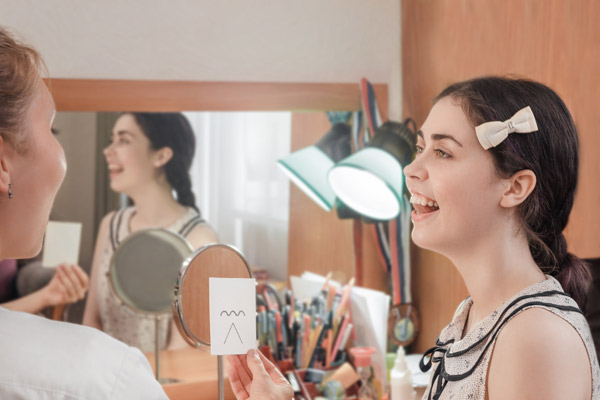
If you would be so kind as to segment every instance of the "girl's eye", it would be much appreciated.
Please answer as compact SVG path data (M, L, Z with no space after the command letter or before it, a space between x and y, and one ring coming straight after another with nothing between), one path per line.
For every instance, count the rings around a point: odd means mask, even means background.
M441 158L451 158L450 154L447 153L442 150L438 149L436 149L434 150L437 156Z
M424 150L422 146L418 145L416 145L416 153L419 154L423 152Z
M59 130L53 127L51 127L51 132L53 135L57 135L59 134Z

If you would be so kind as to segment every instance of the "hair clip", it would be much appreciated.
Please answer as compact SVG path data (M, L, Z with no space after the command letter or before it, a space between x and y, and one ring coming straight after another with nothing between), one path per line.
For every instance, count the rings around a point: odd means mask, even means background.
M527 106L513 115L513 117L505 121L492 121L481 124L475 128L478 140L485 150L489 149L491 147L495 147L501 143L507 138L509 134L514 132L521 133L530 133L538 130L537 124L531 108Z

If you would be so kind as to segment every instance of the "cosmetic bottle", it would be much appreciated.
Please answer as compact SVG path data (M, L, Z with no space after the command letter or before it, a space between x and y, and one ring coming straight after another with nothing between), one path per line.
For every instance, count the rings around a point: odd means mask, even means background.
M406 362L404 348L399 345L397 352L395 364L390 373L390 389L391 393L390 400L413 400L416 394L413 389L412 384L411 374Z
M358 400L377 400L377 393L371 381L372 376L371 357L374 353L375 349L368 347L355 347L350 349L350 353L352 354L355 368L360 378L360 385L357 396Z

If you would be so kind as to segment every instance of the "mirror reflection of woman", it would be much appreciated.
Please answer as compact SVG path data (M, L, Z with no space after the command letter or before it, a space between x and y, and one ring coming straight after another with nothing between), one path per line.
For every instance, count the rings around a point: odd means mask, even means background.
M464 280L470 295L458 308L452 321L441 333L435 347L428 351L434 362L425 359L425 367L431 371L431 380L423 399L508 399L579 400L600 399L600 370L589 327L581 310L586 305L586 286L591 277L584 263L568 251L563 233L573 204L578 174L578 141L575 125L563 101L549 88L534 81L489 77L458 83L449 87L439 95L419 133L416 158L404 170L414 209L412 239L420 247L441 253L451 260ZM288 399L292 397L289 385L264 357L259 359L252 350L248 355L228 356L228 374L237 399L254 398L257 393L271 393L268 399Z
M20 259L33 257L40 251L52 204L66 172L66 162L63 150L51 131L56 110L54 102L45 84L40 77L43 61L34 49L17 41L4 28L0 29L0 259L15 258ZM0 306L0 399L69 399L165 399L166 395L154 377L147 360L139 350L128 346L94 329L68 323L50 320L22 312L15 312Z
M181 113L123 113L116 122L111 135L111 144L103 150L110 174L110 186L114 191L125 194L132 200L134 205L108 214L103 218L98 232L91 273L90 289L83 320L83 324L95 327L128 344L139 348L143 351L153 351L155 347L154 319L146 317L122 305L110 287L107 275L112 254L120 242L135 231L151 228L166 228L181 234L188 240L194 249L218 241L216 233L200 216L191 187L189 172L195 152L195 136L187 119ZM160 349L187 347L170 316L162 321L160 336Z

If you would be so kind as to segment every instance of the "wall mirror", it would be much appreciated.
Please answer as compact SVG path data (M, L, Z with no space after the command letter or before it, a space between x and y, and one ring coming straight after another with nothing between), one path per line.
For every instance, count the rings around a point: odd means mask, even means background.
M119 112L124 111L182 111L191 119L197 118L198 126L207 126L207 119L218 120L228 114L246 118L244 140L236 143L253 157L260 158L260 150L266 146L288 147L284 154L315 143L331 126L324 111L350 111L360 109L359 83L274 83L147 81L54 79L49 84L57 106L57 128L70 164L67 179L57 198L53 218L63 220L82 220L84 224L81 253L81 263L84 268L89 268L98 223L105 213L120 206L120 200L109 190L107 178L97 177L97 171L107 171L102 157L97 157ZM271 173L288 185L289 197L284 196L272 183L254 183L249 191L271 191L282 206L280 214L287 214L287 219L279 216L277 229L263 231L265 236L281 236L285 233L287 246L265 246L260 242L235 243L235 237L239 237L244 225L266 226L264 217L240 216L243 223L232 221L214 224L221 241L239 247L251 266L266 266L263 257L277 255L284 265L267 266L276 279L286 280L288 275L297 274L310 266L316 273L326 273L333 263L352 271L354 267L354 254L352 250L352 221L340 221L334 212L326 213L293 187L273 162ZM257 139L257 135L264 135L264 129L247 122L260 120L266 113L279 117L280 125L289 124L288 139L282 138L275 144L264 137ZM374 88L384 120L387 113L387 85L375 84ZM204 152L212 152L212 157L220 157L209 145L214 143L208 135L209 146L198 143L195 162L207 161ZM69 320L79 321L84 304L78 304L69 314ZM202 211L211 223L211 204L216 206L217 198L210 198L208 193L208 209ZM91 175L70 181L68 177L86 172ZM322 241L322 237L336 237L335 241L327 245ZM211 173L199 168L198 175L211 178ZM203 194L196 192L198 203L202 208ZM364 282L370 286L379 286L369 282L370 276ZM251 240L263 240L259 235L254 235ZM86 162L86 167L78 167L78 162ZM231 168L231 164L221 166L222 170ZM264 118L263 125L273 125ZM385 281L372 274L375 280ZM89 253L89 261L83 255Z
M289 210L289 186L287 178L274 166L277 160L290 152L291 112L287 111L183 111L192 126L196 141L196 152L190 172L196 203L202 215L218 233L221 241L234 245L249 254L253 266L267 269L275 279L285 280L287 260L287 237ZM53 218L82 221L84 237L82 241L81 262L84 266L91 262L94 238L101 219L108 212L127 205L127 200L111 190L103 149L108 146L111 132L120 112L96 112L58 111L53 127L59 131L57 137L64 147L69 166L66 178L55 203ZM74 200L83 198L85 206L73 204ZM260 249L269 248L268 252Z

